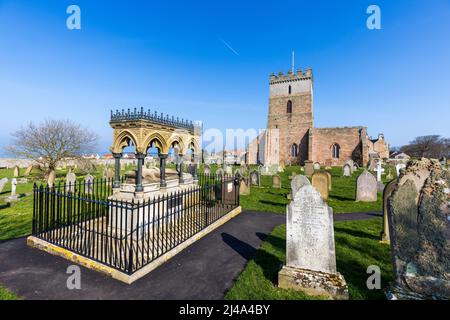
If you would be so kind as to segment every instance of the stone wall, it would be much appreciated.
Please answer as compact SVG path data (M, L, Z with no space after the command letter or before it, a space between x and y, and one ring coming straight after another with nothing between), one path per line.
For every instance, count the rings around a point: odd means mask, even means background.
M343 127L341 128L312 128L309 132L309 139L310 143L309 154L309 159L314 162L318 162L323 165L343 165L348 159L352 159L361 165L366 165L367 161L363 155L362 137L360 136L366 132L366 127ZM339 152L339 158L333 159L332 154L332 146L337 143L340 147Z

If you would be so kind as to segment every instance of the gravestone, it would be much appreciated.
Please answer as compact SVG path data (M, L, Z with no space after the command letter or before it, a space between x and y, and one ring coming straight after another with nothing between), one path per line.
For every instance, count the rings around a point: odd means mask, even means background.
M389 230L388 215L388 199L391 195L395 188L397 184L397 180L392 180L394 181L389 182L385 188L383 192L383 229L381 233L381 242L383 243L390 244Z
M291 184L291 191L289 195L288 194L288 199L293 199L293 195L301 188L306 185L310 185L311 184L308 178L302 175L297 175L292 179Z
M24 177L28 177L31 173L33 169L33 165L29 165L25 171L24 173Z
M210 175L211 173L211 169L209 165L205 165L204 168L204 174L206 175Z
M311 295L320 295L335 299L348 299L348 289L344 277L337 272L336 265L333 218L333 211L323 200L319 192L312 185L305 185L293 194L293 199L287 208L286 245L286 264L278 274L278 287L286 289L293 289Z
M329 190L329 179L326 173L318 172L317 172L313 174L312 179L312 186L320 193L323 200L328 200Z
M216 178L221 179L223 179L224 175L224 170L222 168L218 168L220 169L217 169L216 174Z
M378 163L379 159L374 158L370 160L369 166L369 170L373 171L375 170Z
M242 176L240 169L236 169L234 173L234 177L240 179Z
M326 171L323 172L327 175L328 181L328 190L331 191L332 189L332 176L330 172Z
M242 195L250 195L250 188L248 183L248 179L246 178L242 178L240 181L239 194Z
M281 177L278 175L273 175L272 178L272 188L276 188L278 189L282 187L281 181Z
M406 167L406 165L404 164L396 164L396 169L397 177L401 176L400 175L400 170L405 169Z
M385 187L384 183L380 181L377 181L377 192L381 192L380 193L384 191Z
M314 168L313 161L311 161L307 160L306 162L305 160L304 171L305 176L310 177L311 177L314 172Z
M320 171L321 166L320 168L320 163L319 162L315 162L313 166L314 170L318 171L319 169Z
M353 169L352 172L354 172L358 170L359 169L359 165L355 162L353 165Z
M0 193L2 193L5 186L9 180L7 179L9 178L2 178L0 181Z
M354 171L354 161L351 159L348 160L344 163L347 164L350 166L351 172L352 174Z
M297 174L298 173L292 172L290 176L287 178L290 180L292 180Z
M76 182L76 175L73 173L68 173L66 176L66 192L69 193L73 193L75 192Z
M424 159L410 161L398 181L394 190L388 200L388 220L395 279L388 292L388 299L409 299L414 300L421 299L434 300L439 299L446 300L450 299L450 252L449 248L450 238L450 173L442 168L437 160Z
M52 170L49 174L47 180L47 184L49 188L50 186L50 188L54 186L55 181L56 177L56 174L54 170Z
M88 174L89 175L86 175L84 179L85 187L85 192L88 194L93 194L94 190L94 177L92 175Z
M20 168L16 165L14 168L13 172L13 176L16 178L20 176Z
M260 173L257 171L252 171L250 174L250 181L251 185L258 186L260 186Z
M231 176L232 174L232 167L227 165L225 168L225 173L227 176Z
M371 173L364 169L364 172L358 177L356 185L356 202L377 202L377 182L375 178Z
M343 169L343 176L346 177L351 177L352 173L352 170L349 164L344 164Z

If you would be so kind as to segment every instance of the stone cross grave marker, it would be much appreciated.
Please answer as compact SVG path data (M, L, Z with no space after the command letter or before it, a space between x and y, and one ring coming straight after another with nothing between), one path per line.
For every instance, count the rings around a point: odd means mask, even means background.
M361 202L373 202L377 201L377 182L375 178L371 173L364 169L364 172L358 177L356 185L356 201Z
M281 177L278 175L273 175L272 178L272 188L276 188L278 189L282 187L281 181Z
M317 172L313 174L312 179L312 185L321 195L322 199L327 200L329 195L329 179L326 173L318 172Z
M382 168L382 161L379 161L377 164L377 168L375 170L377 173L377 181L380 182L382 181L382 174L383 174L385 170L386 169Z
M293 194L293 199L287 208L286 245L286 264L279 273L278 283L281 288L298 290L313 295L324 295L334 299L348 299L348 290L344 277L337 272L336 265L333 219L333 211L322 199L320 194L312 185L305 185Z

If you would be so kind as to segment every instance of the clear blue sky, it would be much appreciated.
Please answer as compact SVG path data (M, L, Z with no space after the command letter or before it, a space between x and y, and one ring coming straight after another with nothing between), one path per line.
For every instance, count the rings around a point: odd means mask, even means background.
M270 73L290 70L292 49L296 51L296 65L303 68L312 67L315 77L315 127L367 125L371 136L383 131L392 145L399 146L419 135L436 134L450 137L450 1L439 0L427 1L396 0L392 1L229 1L91 1L84 0L8 1L0 0L0 106L1 110L0 145L8 145L11 133L29 120L37 121L47 118L69 118L82 123L101 135L101 151L106 151L113 135L108 125L110 108L143 106L193 120L202 120L207 128L265 128L268 107L268 77ZM382 11L382 30L372 31L366 28L366 8L372 3L380 6ZM72 3L81 7L81 30L67 30L66 25L66 9Z

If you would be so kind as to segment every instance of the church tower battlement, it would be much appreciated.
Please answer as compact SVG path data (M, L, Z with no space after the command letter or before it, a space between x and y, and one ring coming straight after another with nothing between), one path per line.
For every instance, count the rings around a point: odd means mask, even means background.
M313 127L313 76L312 69L308 69L304 72L298 69L295 73L290 71L286 74L280 72L276 75L272 73L269 80L269 107L267 129L279 129L279 138L280 160L291 162L302 162L308 159L308 130Z

